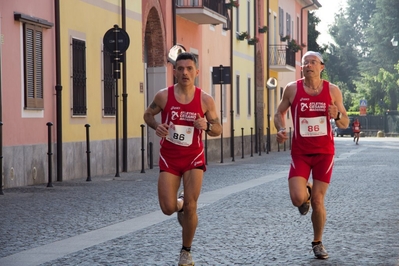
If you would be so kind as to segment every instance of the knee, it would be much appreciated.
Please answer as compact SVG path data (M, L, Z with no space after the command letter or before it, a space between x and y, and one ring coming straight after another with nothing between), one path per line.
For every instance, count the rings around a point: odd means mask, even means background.
M324 202L322 198L318 197L312 197L311 201L312 209L316 211L321 210L325 209L324 208Z
M173 214L175 211L173 211L169 209L165 209L161 208L161 209L163 213L164 214L169 216Z
M198 203L194 202L185 201L184 204L183 209L185 214L189 215L197 213L196 212L197 208L197 204Z
M299 207L300 206L304 203L303 199L296 197L292 197L291 199L292 203L295 207Z
M299 191L295 192L297 193L291 193L291 199L292 203L295 207L299 207L300 206L305 202L308 200L309 195L304 193L299 193Z
M166 204L162 204L161 202L160 206L163 213L164 214L169 216L176 212L176 205Z

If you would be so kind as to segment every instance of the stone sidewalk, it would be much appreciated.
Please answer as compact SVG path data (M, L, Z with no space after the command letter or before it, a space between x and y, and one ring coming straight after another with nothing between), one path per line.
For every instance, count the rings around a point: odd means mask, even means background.
M327 261L314 260L311 251L312 229L309 215L301 217L289 200L286 178L290 161L289 151L235 158L235 162L230 162L227 157L224 163L212 162L208 166L199 203L199 223L193 246L193 256L197 265L399 265L399 166L398 161L399 139L363 138L356 147L350 138L336 138L336 162L331 185L326 198L328 217L323 241L331 256ZM157 197L157 168L141 173L122 173L118 179L112 176L92 177L92 181L79 180L55 183L53 188L48 188L44 185L10 189L6 189L0 199L0 265L176 265L181 242L181 229L176 220L176 216L164 216L159 209Z

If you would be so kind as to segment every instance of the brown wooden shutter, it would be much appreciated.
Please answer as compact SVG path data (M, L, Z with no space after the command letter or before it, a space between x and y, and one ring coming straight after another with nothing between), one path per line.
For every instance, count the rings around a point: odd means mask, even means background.
M42 28L37 26L28 24L24 24L24 33L25 73L25 108L44 108L43 93L43 50L42 45L43 41L42 34Z

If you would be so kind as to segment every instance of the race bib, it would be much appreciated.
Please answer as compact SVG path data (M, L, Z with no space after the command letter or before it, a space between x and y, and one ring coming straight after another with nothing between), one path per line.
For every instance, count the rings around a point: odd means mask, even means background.
M355 130L358 130L361 129L357 126L355 126Z
M323 136L327 135L327 125L328 121L326 117L324 116L319 116L321 117L307 118L309 117L303 118L299 118L299 123L300 123L299 127L300 131L300 135L303 137L314 137Z
M175 125L171 122L169 125L169 135L165 138L169 141L177 145L184 146L189 146L192 144L193 138L194 128L193 126L189 126Z

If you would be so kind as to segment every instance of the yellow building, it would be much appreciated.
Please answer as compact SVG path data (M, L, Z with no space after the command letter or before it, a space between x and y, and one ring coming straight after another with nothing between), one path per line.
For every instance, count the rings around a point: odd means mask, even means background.
M143 89L144 75L144 69L142 58L142 10L141 1L123 1L115 0L71 0L59 2L59 26L60 66L62 93L62 138L57 142L62 143L62 158L57 157L57 181L85 176L87 169L87 155L90 155L91 175L102 175L122 171L129 171L140 168L141 130L142 116L145 105ZM129 38L120 33L117 38L119 43L123 39L126 47L129 43L124 62L115 65L113 58L116 53L109 53L103 43L104 34L115 25L124 29ZM86 142L86 132L89 128L90 148L90 153L87 153ZM119 65L121 69L121 77L114 76ZM118 160L121 167L116 167Z

